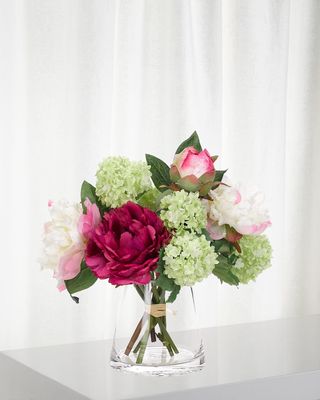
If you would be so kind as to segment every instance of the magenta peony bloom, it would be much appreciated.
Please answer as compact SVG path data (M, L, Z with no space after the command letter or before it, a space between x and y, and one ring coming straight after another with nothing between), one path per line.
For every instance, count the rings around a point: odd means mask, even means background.
M163 223L156 213L147 208L142 207L135 203L129 201L121 207L116 208L105 214L103 219L97 227L87 245L85 260L87 265L98 278L103 279L109 279L110 283L116 285L139 284L145 284L149 283L151 279L150 272L156 269L159 258L159 249L170 241L170 235Z

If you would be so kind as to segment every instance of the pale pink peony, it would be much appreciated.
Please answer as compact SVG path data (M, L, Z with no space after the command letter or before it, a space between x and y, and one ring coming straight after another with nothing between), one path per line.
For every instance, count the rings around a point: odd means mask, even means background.
M65 289L64 281L71 279L79 274L81 267L81 263L83 259L87 240L90 239L92 233L96 226L100 223L101 219L98 207L87 199L85 203L87 210L87 214L82 214L81 204L73 204L63 201L56 202L50 201L48 203L51 220L44 225L43 252L40 262L42 268L48 268L54 270L54 276L58 281L58 288L60 291Z
M71 279L78 275L80 271L80 267L82 260L84 256L84 247L83 243L79 243L72 246L60 259L57 272L54 277L62 281Z
M87 239L90 239L94 230L95 227L101 222L101 218L99 209L96 204L92 204L88 198L87 198L84 203L86 207L87 211L87 213L81 215L79 220L78 227L79 232Z
M57 287L60 292L66 289L65 281L63 280L58 280Z
M213 240L219 240L225 237L226 235L226 229L225 225L223 225L221 226L216 223L215 223L210 219L208 219L206 228L209 234Z
M243 235L257 235L262 233L271 224L268 213L264 205L264 197L262 193L249 188L241 187L234 187L221 184L218 188L209 192L209 196L212 200L203 200L207 208L208 214L208 222L207 229L213 239L220 239L226 236L225 224L233 228L239 233Z

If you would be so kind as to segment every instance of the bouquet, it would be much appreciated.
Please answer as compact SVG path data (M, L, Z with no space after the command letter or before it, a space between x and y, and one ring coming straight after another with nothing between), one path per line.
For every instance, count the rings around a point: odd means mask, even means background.
M146 161L135 162L123 157L110 157L101 162L96 173L96 186L84 181L81 188L81 202L71 203L65 201L49 202L50 221L45 224L43 254L41 260L42 267L52 269L60 291L66 289L75 301L80 301L74 294L90 287L99 279L104 280L115 286L132 285L143 300L149 304L150 321L145 327L141 318L125 350L127 356L133 351L136 355L136 364L142 364L148 339L159 342L172 358L179 350L168 331L165 309L167 304L174 302L182 287L191 286L212 275L228 285L245 284L253 280L270 265L272 249L268 239L263 233L270 224L268 213L263 204L262 194L246 187L232 184L225 176L226 170L216 170L215 164L218 157L202 149L198 136L195 131L176 151L170 166L157 157L147 154ZM146 299L146 286L151 286L151 295Z

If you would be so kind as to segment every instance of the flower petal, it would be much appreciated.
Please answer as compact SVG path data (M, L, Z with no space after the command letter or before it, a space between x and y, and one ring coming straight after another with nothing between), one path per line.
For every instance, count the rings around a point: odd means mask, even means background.
M81 264L84 254L84 249L77 246L73 246L60 260L57 275L57 279L68 280L73 278L79 274L81 268Z

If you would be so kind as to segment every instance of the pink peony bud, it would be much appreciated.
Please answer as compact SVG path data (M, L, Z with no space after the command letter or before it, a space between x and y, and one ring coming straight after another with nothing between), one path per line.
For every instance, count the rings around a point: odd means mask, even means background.
M214 166L214 162L206 149L200 152L199 152L193 147L187 147L180 153L175 156L173 163L176 166L181 178L191 175L193 175L198 178L205 174L209 173L213 173L215 170Z
M212 187L215 175L214 161L217 157L211 157L206 149L200 152L198 152L193 146L185 148L181 153L175 155L175 157L170 169L170 178L177 186L185 190L194 192L199 191L200 195L203 196L207 194Z

